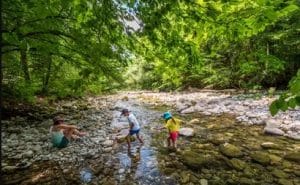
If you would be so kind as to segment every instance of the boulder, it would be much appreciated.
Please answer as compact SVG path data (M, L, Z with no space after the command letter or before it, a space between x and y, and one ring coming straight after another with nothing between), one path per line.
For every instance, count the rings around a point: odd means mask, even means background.
M241 150L237 147L231 144L227 143L226 143L222 145L221 145L219 149L220 149L220 152L224 155L228 157L241 157L243 155Z
M272 142L265 142L261 144L261 147L265 149L280 149L280 146Z
M291 152L285 155L284 158L288 160L293 161L300 163L300 151L296 151L298 152Z
M229 159L228 164L229 166L239 171L241 171L246 167L246 163L244 161L234 158L230 160Z
M179 133L179 135L190 137L194 135L194 130L191 128L180 128Z
M273 119L270 119L266 120L266 127L273 128L279 128L281 125L282 121Z
M218 161L213 157L213 156L201 154L191 151L185 151L187 152L183 152L181 156L181 161L182 159L183 164L192 169L197 170L198 170L204 167L211 167L215 165L212 165Z
M288 131L286 135L288 137L295 140L300 140L300 132L297 133L297 132Z
M271 160L269 155L266 153L258 151L254 152L250 155L250 156L253 160L259 163L264 165L269 164Z
M282 129L270 127L266 127L264 128L264 132L265 134L280 135L281 136L285 134L284 131L280 130Z

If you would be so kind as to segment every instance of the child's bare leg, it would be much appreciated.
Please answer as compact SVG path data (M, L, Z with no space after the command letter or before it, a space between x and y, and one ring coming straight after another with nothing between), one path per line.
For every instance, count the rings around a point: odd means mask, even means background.
M140 142L141 143L143 143L143 141L140 137L139 134L136 134L138 139Z
M171 143L170 139L171 140L170 138L167 139L168 145L169 148L171 144Z
M80 131L76 129L72 129L73 131L73 135L82 136L86 135L86 133L84 132L80 132Z
M132 148L131 147L131 145L130 142L131 142L130 139L130 135L128 135L127 134L126 139L128 145L128 149Z

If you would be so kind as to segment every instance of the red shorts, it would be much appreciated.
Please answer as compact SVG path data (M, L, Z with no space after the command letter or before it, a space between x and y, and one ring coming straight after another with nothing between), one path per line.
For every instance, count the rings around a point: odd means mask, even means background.
M174 131L174 132L169 133L169 139L170 139L174 142L177 140L179 132L178 131Z

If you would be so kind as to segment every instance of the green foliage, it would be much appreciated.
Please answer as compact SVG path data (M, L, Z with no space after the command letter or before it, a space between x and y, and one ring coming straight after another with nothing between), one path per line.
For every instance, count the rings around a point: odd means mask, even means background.
M120 82L121 75L118 71L125 66L128 58L124 58L124 53L128 52L127 46L128 40L124 32L124 24L119 20L121 12L116 3L112 1L103 1L101 2L94 0L83 1L79 0L56 0L43 2L28 0L23 1L17 0L4 1L2 11L3 19L3 26L2 30L3 44L1 50L4 65L3 74L4 88L8 91L13 91L20 92L9 94L21 98L24 96L34 96L35 94L52 95L59 97L72 96L82 96L86 91L99 93L100 91L116 88L113 82ZM35 87L21 89L25 82L27 87Z
M278 113L279 110L285 111L289 108L293 108L293 110L296 106L300 106L300 70L298 70L297 76L296 76L290 81L289 86L289 90L281 95L280 96L278 99L273 102L272 103L269 108L271 113L273 116Z

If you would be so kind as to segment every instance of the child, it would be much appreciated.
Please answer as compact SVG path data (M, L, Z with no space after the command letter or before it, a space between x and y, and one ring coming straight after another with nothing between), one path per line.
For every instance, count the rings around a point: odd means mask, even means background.
M61 117L57 116L53 119L53 127L52 125L50 129L51 135L51 140L53 144L53 146L58 148L62 148L66 147L71 139L77 139L81 136L83 136L87 134L83 132L79 132L77 127L73 125L70 125L64 124L64 120Z
M169 133L169 137L167 138L168 146L169 147L170 147L172 143L172 146L176 149L177 147L177 141L176 143L179 134L180 124L183 122L180 120L172 117L172 116L170 112L165 112L162 117L165 119L165 128L167 128Z
M130 138L132 135L136 134L137 138L140 142L140 143L144 143L143 142L139 135L140 127L140 125L133 113L129 113L129 110L127 109L123 109L121 115L122 116L126 116L128 120L129 124L129 133L126 137L127 142L128 146L128 150L130 150L131 146L130 142Z

